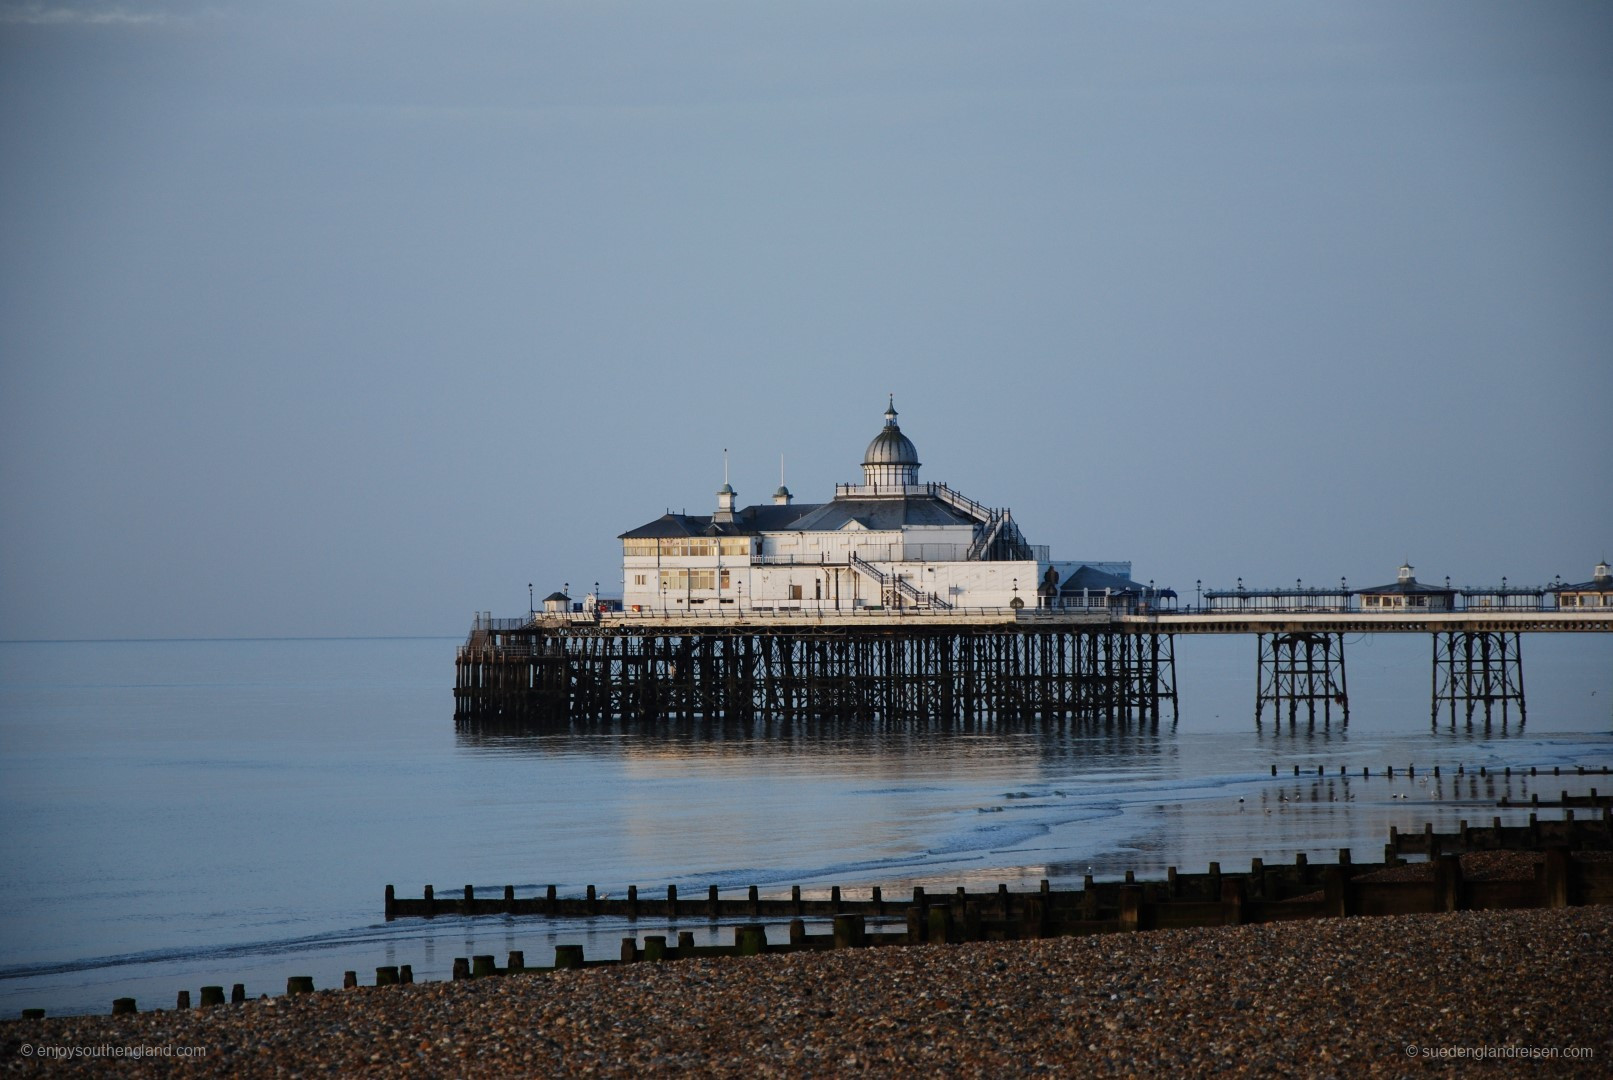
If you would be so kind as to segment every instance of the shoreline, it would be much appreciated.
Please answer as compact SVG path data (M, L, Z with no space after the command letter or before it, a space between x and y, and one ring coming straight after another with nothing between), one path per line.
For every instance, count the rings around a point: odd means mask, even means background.
M0 1070L16 1075L105 1073L106 1058L58 1060L21 1047L155 1047L151 1056L118 1062L121 1074L231 1076L333 1070L339 1074L416 1071L429 1075L624 1075L648 1072L726 1076L937 1073L953 1075L1294 1073L1308 1075L1399 1075L1478 1054L1499 1075L1606 1076L1613 1053L1613 906L1342 919L1007 942L712 958L411 986L334 990L207 1009L9 1021L0 1026ZM161 1054L199 1046L206 1056L186 1059Z

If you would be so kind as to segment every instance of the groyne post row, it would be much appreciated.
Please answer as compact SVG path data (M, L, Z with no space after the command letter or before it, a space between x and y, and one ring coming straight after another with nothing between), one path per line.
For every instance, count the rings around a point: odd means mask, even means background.
M1436 833L1428 822L1421 833L1391 832L1383 863L1355 864L1348 849L1340 849L1336 863L1313 863L1302 852L1288 866L1252 859L1249 871L1225 873L1215 861L1204 874L1183 874L1170 867L1164 881L1139 882L1129 870L1121 882L1096 882L1087 874L1081 890L1053 891L1044 878L1037 892L1015 893L1002 883L991 893L929 893L915 886L908 904L888 901L876 886L866 900L852 899L835 886L828 900L806 898L794 887L788 900L761 897L753 885L743 900L721 897L713 886L702 901L678 901L675 885L668 887L665 909L629 888L627 899L613 900L590 887L586 899L559 898L551 885L542 898L516 898L510 885L498 899L480 899L469 886L462 897L437 899L428 885L421 899L396 898L393 885L386 886L386 919L454 914L622 915L676 919L681 914L758 919L735 926L731 945L695 946L693 931L680 931L674 947L666 934L624 937L617 958L586 960L581 944L557 944L553 967L526 967L523 951L511 951L503 968L492 954L454 959L453 980L710 956L753 955L788 951L1008 940L1174 928L1225 926L1319 918L1613 904L1613 859L1598 856L1613 851L1613 807L1595 818L1540 821L1532 814L1528 827L1470 828L1464 821L1456 833ZM1464 873L1462 854L1497 850L1530 851L1541 856L1530 878L1493 879ZM412 969L407 965L377 967L375 986L413 983ZM287 995L315 992L311 976L289 977ZM788 919L787 939L770 942L766 921ZM223 1005L221 986L201 990L201 1007ZM831 933L807 933L806 918L830 920ZM113 1014L137 1012L135 998L118 998ZM1400 854L1427 854L1430 864L1406 864ZM244 985L237 983L229 1000L236 1005L246 1000ZM344 989L359 987L356 971L344 975ZM44 1009L24 1009L23 1019L43 1019ZM189 990L179 992L178 1008L190 1008ZM683 912L680 902L702 910Z
M455 699L459 721L512 720L543 723L575 720L724 718L888 720L963 724L1001 719L1101 719L1153 721L1177 715L1172 635L1113 627L1094 629L1007 624L894 627L831 625L659 629L605 624L564 624L477 631L457 653Z
M484 896L468 885L460 896L438 897L428 884L419 898L398 897L393 885L385 887L385 919L449 916L524 915L556 918L609 916L630 919L764 919L777 921L854 914L877 919L894 917L909 909L944 905L956 908L960 918L971 906L989 920L1017 924L1036 912L1035 919L1057 925L1097 921L1119 910L1123 891L1137 883L1130 871L1123 882L1095 882L1089 874L1079 890L1053 890L1045 879L1038 892L1012 892L1005 884L988 893L972 893L960 886L955 894L927 894L923 887L915 887L908 902L888 899L880 886L871 887L866 898L851 898L837 886L825 897L805 897L799 886L791 888L789 897L763 896L754 884L740 898L710 885L703 896L681 898L675 885L667 886L664 896L644 896L632 885L621 898L603 895L590 885L584 897L561 897L553 884L537 896L517 897L514 885ZM1340 850L1337 864L1310 863L1302 853L1291 866L1267 866L1257 858L1248 873L1223 873L1217 862L1205 873L1181 873L1170 867L1165 881L1148 886L1157 903L1220 904L1226 881L1238 881L1242 896L1253 903L1286 904L1328 886L1329 865L1348 881L1398 863L1402 854L1439 855L1477 850L1613 852L1613 807L1604 807L1599 815L1578 818L1568 809L1561 820L1541 820L1533 813L1527 826L1502 827L1498 818L1491 827L1461 828L1457 834L1435 834L1431 822L1419 833L1390 832L1382 864L1353 864L1348 848ZM1428 909L1414 894L1402 902L1382 898L1374 891L1379 883L1357 882L1366 892L1345 901L1347 907L1405 914ZM1580 885L1595 903L1613 902L1613 861L1584 861ZM1487 903L1482 889L1475 896L1475 906L1538 906L1508 892L1506 903Z
M1044 885L1038 893L1014 894L1001 885L995 894L927 894L920 888L886 925L871 924L867 910L843 910L830 916L830 933L808 933L804 918L791 918L782 940L770 940L767 922L735 924L731 945L695 946L693 931L680 931L674 947L664 934L624 937L617 957L586 960L581 945L557 945L553 968L528 968L521 953L511 952L509 964L499 969L492 954L454 960L454 979L703 957L871 947L1008 940L1158 929L1238 925L1330 917L1417 914L1469 910L1553 907L1613 903L1613 861L1586 857L1560 845L1546 848L1539 868L1531 880L1486 880L1465 875L1459 853L1441 853L1420 879L1386 877L1381 872L1405 865L1393 860L1377 864L1352 864L1345 849L1336 864L1311 863L1302 855L1291 865L1265 865L1257 858L1248 873L1222 873L1216 863L1203 875L1184 875L1171 870L1164 882L1088 883L1079 893L1054 893ZM1608 839L1604 828L1586 839Z

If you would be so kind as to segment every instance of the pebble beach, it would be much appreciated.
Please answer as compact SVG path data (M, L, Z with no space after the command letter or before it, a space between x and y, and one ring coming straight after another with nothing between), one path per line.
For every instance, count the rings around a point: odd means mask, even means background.
M1192 1075L1401 1076L1448 1070L1486 1075L1606 1077L1613 1067L1613 906L1329 920L1046 940L708 958L456 982L329 991L202 1009L5 1022L0 1028L0 1070L9 1075L234 1076L355 1075L490 1076L842 1076Z

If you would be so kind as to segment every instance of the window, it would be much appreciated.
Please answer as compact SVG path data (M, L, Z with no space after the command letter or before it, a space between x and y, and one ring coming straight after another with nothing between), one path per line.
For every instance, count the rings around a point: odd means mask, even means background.
M645 586L647 583L647 574L636 574L634 578L634 584L637 586Z
M657 543L656 539L630 538L624 540L624 556L652 556L656 554L657 548Z
M669 592L682 593L688 591L711 591L716 589L716 572L712 570L694 570L677 569L660 571L660 587Z
M798 584L793 584L789 586L789 599L798 601L802 599L803 593L803 587Z

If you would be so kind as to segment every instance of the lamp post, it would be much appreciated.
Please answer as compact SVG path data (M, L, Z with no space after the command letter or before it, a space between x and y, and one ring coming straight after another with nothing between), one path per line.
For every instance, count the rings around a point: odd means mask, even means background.
M533 588L534 588L533 583L529 583L529 614L535 614L535 604Z
M1196 579L1195 586L1196 597L1195 602L1195 609L1202 611L1202 579Z
M663 603L663 616L666 617L668 613L667 600L667 584L664 579L661 583L661 588Z

